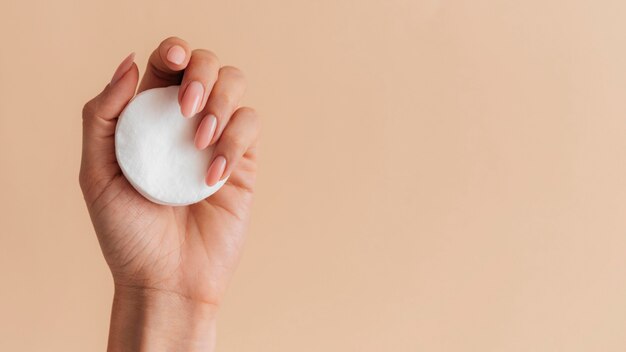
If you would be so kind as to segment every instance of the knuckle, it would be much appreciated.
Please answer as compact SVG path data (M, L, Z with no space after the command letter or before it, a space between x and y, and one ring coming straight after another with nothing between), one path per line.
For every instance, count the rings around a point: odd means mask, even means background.
M255 109L250 107L244 106L239 109L239 113L249 117L250 118L254 119L258 119L260 117Z
M216 54L209 50L205 49L194 49L192 52L192 58L198 59L208 63L219 67L219 60Z
M229 108L227 107L234 107L238 103L233 95L226 92L216 92L211 98L211 102L210 102L212 106L219 107L217 110L224 110ZM231 113L233 109L231 108Z
M160 46L164 46L170 44L170 43L174 43L186 45L186 42L182 39L176 36L170 36L166 38L160 43Z
M221 66L220 73L228 74L236 76L239 75L243 76L243 72L238 68L234 66L227 65L222 67Z
M233 66L224 66L220 68L220 73L219 71L220 76L228 77L230 79L234 79L240 81L245 82L245 76L243 72L238 68Z
M243 151L246 147L246 143L242 137L238 135L226 135L225 137L226 145L227 149L234 151L239 152Z
M78 179L81 190L84 192L86 191L87 177L86 173L82 167L79 172Z
M260 119L259 115L256 110L250 107L242 107L237 110L237 115L242 117L239 118L245 119L247 123L254 126L258 128L260 124Z
M88 101L83 107L82 111L82 115L83 119L86 119L94 115L95 115L97 108L95 99Z
M89 171L89 167L85 164L85 160L81 160L81 163L78 175L78 180L80 188L84 195L86 195L91 187L91 183L93 182L93 177L92 175Z

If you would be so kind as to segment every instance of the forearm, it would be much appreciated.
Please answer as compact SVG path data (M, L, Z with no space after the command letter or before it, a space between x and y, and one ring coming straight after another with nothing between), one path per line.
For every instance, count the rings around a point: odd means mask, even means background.
M116 286L112 310L108 347L108 352L125 352L130 351L137 352L148 351L152 352L169 351L209 352L214 350L215 342L215 320L216 310L214 306L185 298L176 294L155 290L138 289Z

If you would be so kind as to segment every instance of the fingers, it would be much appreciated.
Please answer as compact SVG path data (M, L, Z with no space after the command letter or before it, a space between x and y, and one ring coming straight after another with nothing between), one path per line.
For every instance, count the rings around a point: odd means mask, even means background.
M212 52L205 50L191 50L187 42L179 38L171 37L162 42L151 55L146 72L139 88L140 92L148 89L180 84L179 94L178 98L182 114L190 118L199 112L202 119L197 130L194 143L198 149L203 149L217 142L213 159L207 172L206 183L212 185L228 176L241 158L255 142L258 134L259 126L257 114L251 108L238 108L246 88L245 77L236 67L227 66L220 68L219 60Z
M246 81L241 71L235 67L229 66L225 66L220 69L218 78L214 85L205 108L202 113L203 119L199 125L195 139L195 144L198 149L203 149L217 141L220 137L235 110L237 109L246 89Z
M252 108L242 107L235 111L230 120L216 146L213 155L206 177L206 183L210 186L229 176L239 161L251 147L253 147L256 143L260 127L260 122L257 114Z
M218 73L220 65L217 56L208 50L199 49L193 51L180 86L178 99L181 107L182 114L187 117L191 117L204 108L210 93L218 77Z
M139 76L138 69L133 60L135 54L131 54L120 64L112 77L111 81L100 94L88 102L83 109L83 152L81 166L81 186L85 180L97 181L99 179L111 177L117 173L118 169L115 159L114 138L116 123L116 119L134 95Z
M114 133L115 121L111 121L117 118L126 105L134 95L138 79L138 69L133 61L134 53L123 60L116 70L111 81L100 94L91 100L84 106L83 111L84 131L90 136L94 135L101 136L112 136Z
M139 92L154 88L180 84L183 76L183 71L187 67L191 57L191 50L187 42L177 37L171 37L162 41L158 47L152 53L148 62L145 74L139 87Z
M139 92L149 89L154 88L180 84L179 95L178 99L181 107L181 113L188 118L205 108L210 92L217 79L220 65L216 55L207 50L200 49L191 51L188 43L178 37L171 37L164 40L151 55L148 63L146 72L140 85Z

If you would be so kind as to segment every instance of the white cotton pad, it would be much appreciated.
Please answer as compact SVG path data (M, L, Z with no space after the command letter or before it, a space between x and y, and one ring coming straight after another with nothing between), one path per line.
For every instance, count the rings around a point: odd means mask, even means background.
M153 202L166 205L188 205L201 201L219 190L226 180L221 181L212 187L206 185L205 178L213 151L212 146L204 150L197 150L194 145L194 136L201 117L185 118L180 111L180 106L177 99L179 86L170 86L163 88L157 88L145 91L137 95L127 106L121 114L117 124L115 136L115 145L117 160L123 173L132 186L142 195Z

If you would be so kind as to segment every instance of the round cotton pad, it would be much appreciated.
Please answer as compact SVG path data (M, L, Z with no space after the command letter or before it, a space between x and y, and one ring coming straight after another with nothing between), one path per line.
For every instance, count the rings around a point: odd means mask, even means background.
M132 186L142 195L153 202L166 205L187 205L201 201L217 191L227 180L223 180L212 186L206 186L205 177L213 151L212 147L200 151L195 148L194 143L195 132L200 121L199 117L185 118L180 111L180 107L177 99L179 86L171 86L163 88L157 88L145 91L137 95L127 106L121 114L117 124L115 136L115 145L117 160L123 173Z

